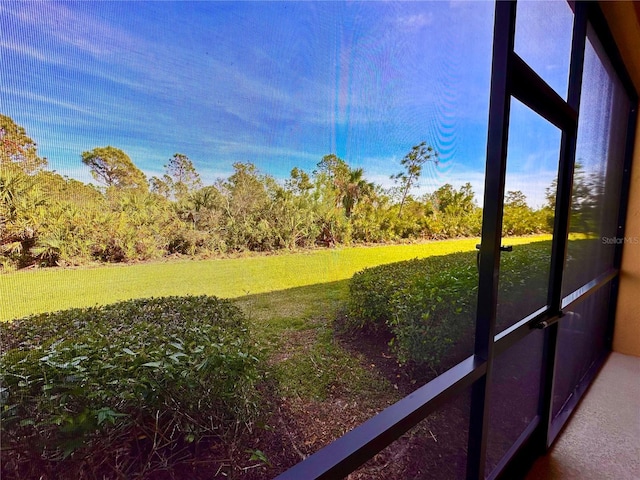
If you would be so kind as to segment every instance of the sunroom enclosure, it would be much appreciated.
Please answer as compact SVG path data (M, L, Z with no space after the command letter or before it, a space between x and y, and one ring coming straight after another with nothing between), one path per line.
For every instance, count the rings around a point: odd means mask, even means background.
M458 442L443 448L446 438L428 448L438 449L452 466L451 470L420 472L419 478L514 478L527 461L544 451L553 442L611 348L622 249L625 243L624 228L638 97L617 52L613 40L597 4L585 2L547 4L500 2L496 3L482 235L479 251L479 276L474 355L454 367L283 474L280 479L340 478L350 473L430 415L448 415L464 431L467 443ZM555 191L546 192L555 199L553 241L547 254L537 259L547 279L544 290L532 285L531 303L523 306L514 319L501 316L501 306L509 301L498 294L501 262L509 255L508 243L501 236L506 178L510 175L510 153L521 148L534 154L540 145L557 151ZM573 26L566 86L546 83L544 72L527 63L527 48L542 38L526 37L526 24L549 7L549 15L565 15ZM527 138L517 129L531 121L540 123L545 138ZM535 182L536 162L530 166L531 180Z

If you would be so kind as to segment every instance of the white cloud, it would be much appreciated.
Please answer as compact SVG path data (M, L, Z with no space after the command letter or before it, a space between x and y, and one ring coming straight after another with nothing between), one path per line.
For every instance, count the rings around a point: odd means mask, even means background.
M34 48L33 46L15 42L11 42L4 39L0 39L0 47L6 49L11 50L17 53L34 59L38 61L45 62L51 62L52 58L44 53L41 49ZM61 64L65 62L56 62L54 63Z
M12 5L12 9L3 9L2 11L14 17L23 25L31 25L41 32L54 37L57 41L69 46L79 49L96 57L104 57L108 55L116 55L134 48L139 40L121 29L117 29L99 20L93 15L84 14L78 8L70 9L65 3L49 2L24 2ZM81 3L75 7L82 7Z
M337 144L347 149L345 157L353 165L363 166L370 178L391 187L390 174L400 171L399 158L359 161L359 149L386 153L392 150L382 143L390 135L401 135L392 139L396 145L424 137L425 118L441 113L436 120L443 135L453 129L449 115L465 115L469 108L453 110L453 98L440 88L431 88L424 70L413 70L418 81L405 81L406 64L418 48L393 35L382 39L366 28L352 45L346 35L336 41L335 50L318 48L308 51L313 58L300 64L306 68L293 68L268 45L251 45L251 38L229 41L216 53L217 44L209 52L183 42L171 42L160 36L147 37L141 30L124 30L114 16L90 4L13 4L9 10L23 33L12 39L0 38L0 45L31 59L77 72L77 83L69 82L50 98L44 90L21 95L14 89L10 96L60 108L54 118L41 123L46 129L73 132L66 135L83 135L83 148L109 143L122 148L153 175L173 152L173 147L190 156L207 175L229 174L216 164L224 162L228 170L232 161L259 161L279 172L296 159L300 168L315 164ZM433 189L447 182L461 186L464 174L453 174L444 162L431 178L424 174L421 189ZM434 22L434 15L424 12L396 17L406 30L422 29ZM431 111L444 100L450 109ZM380 26L389 31L389 21L383 18ZM42 72L63 72L67 71L42 68ZM149 149L135 149L135 144L148 145ZM317 154L324 144L333 147ZM368 131L361 127L379 122ZM421 62L424 69L431 68L429 62ZM482 189L472 182L477 193ZM447 75L447 82L457 75Z
M292 157L308 160L320 160L323 154L311 153L305 151L295 150L287 148L279 147L266 146L258 144L247 144L239 142L223 141L219 141L218 144L220 151L228 153L241 153L255 155L271 156Z
M395 23L397 27L407 30L412 31L418 30L424 27L432 24L434 19L433 15L430 11L429 13L422 13L409 15L399 16L395 19Z
M70 110L77 113L81 113L85 115L97 116L92 110L82 107L75 103L55 99L48 96L37 94L27 90L19 90L0 85L0 92L6 95L10 95L16 97L51 105L62 108L66 110Z

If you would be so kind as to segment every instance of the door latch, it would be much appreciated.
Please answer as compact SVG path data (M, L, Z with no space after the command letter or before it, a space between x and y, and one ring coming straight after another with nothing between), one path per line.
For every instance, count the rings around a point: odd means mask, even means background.
M475 248L478 250L477 254L476 263L478 271L479 271L480 267L480 252L481 244L476 244ZM509 245L510 246L504 246L500 245L500 251L503 252L512 252L513 250L513 246Z
M540 321L532 325L532 328L539 329L545 329L553 325L558 322L561 318L565 316L565 313L561 310L560 310L557 315L548 319Z

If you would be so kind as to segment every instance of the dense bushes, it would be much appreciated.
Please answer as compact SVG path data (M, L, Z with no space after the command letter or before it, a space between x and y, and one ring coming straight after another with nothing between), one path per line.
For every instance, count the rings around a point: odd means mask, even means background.
M478 276L475 253L457 253L444 256L413 260L366 269L354 275L349 286L349 303L346 323L350 328L373 330L386 330L393 335L391 343L399 361L425 364L439 372L461 359L459 354L465 355L471 352L477 295ZM551 242L536 242L515 247L513 251L502 255L499 287L498 328L503 328L545 304Z
M482 212L470 183L456 187L448 183L416 198L413 194L425 162L436 161L438 154L423 142L415 146L400 162L401 171L392 176L397 186L390 188L368 181L362 168L355 168L334 154L324 155L310 174L296 167L292 169L288 178L277 178L261 172L252 162L236 162L229 177L205 186L192 161L184 154L176 153L165 166L165 175L148 179L123 150L108 146L81 153L82 162L101 186L87 184L46 170L47 159L37 157L36 145L10 117L0 114L0 134L6 135L0 145L0 271L33 266L67 266L98 262L126 262L143 261L176 254L205 256L247 251L272 251L287 249L420 239L438 239L480 235ZM505 235L550 232L554 198L551 194L546 207L535 210L529 207L522 192L507 192L505 207ZM589 204L587 196L579 204Z
M241 312L229 302L210 297L169 297L124 302L108 306L66 311L29 317L0 325L3 352L0 361L3 448L15 452L13 458L55 460L72 455L76 460L91 455L93 465L97 464L95 455L112 456L104 461L121 475L132 476L137 468L149 468L150 463L161 463L175 453L175 449L209 436L220 438L228 442L251 426L257 414L256 384L258 377L256 353ZM123 447L144 452L149 460L137 466L132 451L122 451Z
M421 198L406 197L401 209L393 193L363 181L361 170L350 170L347 164L336 158L342 178L336 178L337 173L300 177L304 172L295 169L283 186L270 176L261 174L253 164L236 163L228 180L194 190L182 189L179 196L168 187L162 189L156 178L151 190L110 187L101 189L45 171L30 175L15 169L0 169L0 268L19 268L36 264L40 266L65 266L96 262L123 262L142 261L175 254L202 255L243 251L264 251L367 242L380 242L428 238L437 239L479 235L482 211L476 204L470 184L457 189L448 184ZM544 232L547 224L539 213L524 205L506 209L505 232L511 235Z
M392 346L399 360L403 363L410 361L428 364L436 368L451 345L459 339L463 331L473 325L470 311L474 308L475 294L477 286L477 273L474 253L457 253L451 255L406 261L367 269L353 276L349 288L348 325L352 327L378 330L382 329L389 330L393 335Z

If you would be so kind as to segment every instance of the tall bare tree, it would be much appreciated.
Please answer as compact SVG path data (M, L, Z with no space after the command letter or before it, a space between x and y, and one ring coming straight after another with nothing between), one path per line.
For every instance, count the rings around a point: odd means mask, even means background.
M422 167L426 162L431 161L437 165L438 161L438 154L431 146L427 146L424 141L419 144L412 147L411 151L401 160L401 164L405 170L390 177L399 184L401 195L401 199L398 217L402 216L402 210L411 188L418 186L418 181L422 172Z

